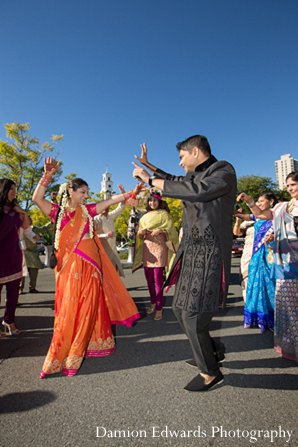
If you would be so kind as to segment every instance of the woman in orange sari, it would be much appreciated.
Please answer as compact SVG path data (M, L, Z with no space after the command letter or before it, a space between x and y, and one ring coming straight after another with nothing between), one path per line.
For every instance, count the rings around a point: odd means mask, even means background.
M47 201L44 197L46 189L59 165L53 158L46 158L44 166L44 174L35 191L33 197L35 203L45 215L49 215L56 224L55 239L54 246L56 251L57 263L55 269L56 283L54 331L52 341L39 378L62 371L63 376L72 376L77 374L84 357L99 357L109 355L115 351L115 343L111 328L111 324L124 324L129 328L139 317L139 313L133 301L111 263L93 229L93 218L107 207L113 204L128 200L133 194L127 193L114 196L110 199L95 204L83 205L88 194L88 185L84 180L77 178L66 184L62 190L60 205Z

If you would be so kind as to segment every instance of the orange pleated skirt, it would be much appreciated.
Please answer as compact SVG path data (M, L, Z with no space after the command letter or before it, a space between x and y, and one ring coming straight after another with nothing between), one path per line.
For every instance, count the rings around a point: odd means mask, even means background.
M53 338L41 372L41 378L62 371L63 375L72 376L77 373L85 357L97 357L109 355L115 351L115 342L110 324L118 323L130 326L139 316L137 309L132 299L103 249L99 241L95 239L87 239L80 242L76 250L71 255L65 266L56 275L55 317Z

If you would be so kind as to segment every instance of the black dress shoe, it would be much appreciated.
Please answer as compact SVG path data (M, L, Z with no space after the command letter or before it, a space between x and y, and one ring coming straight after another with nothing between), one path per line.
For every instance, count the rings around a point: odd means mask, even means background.
M217 376L208 384L205 384L202 377L200 375L195 377L192 381L188 383L184 389L188 391L200 392L209 390L224 381L224 377L220 371Z
M39 291L37 289L33 288L34 289L30 289L29 292L30 293L39 293Z
M187 360L184 362L188 365L193 367L197 367L197 365L194 359L189 359L191 360Z
M225 359L225 355L224 352L220 351L216 352L215 351L214 355L217 362L221 362Z

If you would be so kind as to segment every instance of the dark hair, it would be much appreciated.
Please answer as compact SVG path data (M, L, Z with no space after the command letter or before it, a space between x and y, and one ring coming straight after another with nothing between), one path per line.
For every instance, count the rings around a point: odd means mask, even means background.
M70 187L75 191L79 188L83 186L89 187L88 183L84 180L80 178L73 178L69 183L69 187Z
M2 216L3 212L3 208L6 203L7 205L8 195L8 194L10 190L13 185L16 186L15 182L7 178L3 178L1 179L0 180L0 216ZM17 200L15 198L11 203L12 206L15 206L17 204Z
M287 175L286 180L287 181L288 179L292 179L293 181L298 182L298 171L293 171Z
M80 178L74 178L68 182L68 188L72 188L74 190L72 191L77 191L78 189L79 188L83 186L89 187L89 186L86 181ZM69 199L69 193L67 189L67 196ZM60 206L62 202L62 196L60 200Z
M154 193L154 195L152 195L150 194L147 199L146 207L146 211L148 212L153 210L152 209L149 204L149 201L153 198L157 198L158 202L159 205L157 209L162 209L168 211L166 212L170 212L168 205L166 201L162 200L162 198L160 195L160 199L154 196L158 196L160 194Z
M272 201L273 199L273 204L274 206L277 202L277 199L275 195L271 192L266 192L266 191L261 193L260 192L259 197L265 197L267 200Z
M178 151L182 150L186 150L190 152L194 147L198 147L203 153L205 155L210 156L211 154L211 149L208 141L206 137L201 135L195 135L189 137L183 141L178 143L177 144L176 146Z

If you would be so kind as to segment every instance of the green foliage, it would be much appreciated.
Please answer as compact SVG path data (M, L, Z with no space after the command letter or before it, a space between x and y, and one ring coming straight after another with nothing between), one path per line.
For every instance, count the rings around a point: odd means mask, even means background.
M27 211L33 206L32 196L36 186L43 172L43 162L45 157L52 155L55 148L56 143L63 139L63 135L52 135L49 142L40 143L39 139L29 135L30 126L29 123L8 123L3 126L6 130L6 135L9 141L0 140L0 177L8 177L16 183L18 195L18 200ZM61 168L54 177L53 182L58 179L61 174ZM49 188L48 194L51 192Z
M32 220L33 230L33 231L41 236L44 241L45 245L51 245L52 243L53 223L52 225L50 218L48 216L44 216L42 212L38 209L38 208L34 207L30 210L30 216Z
M33 226L40 227L42 227L50 222L50 218L49 217L44 215L39 208L35 207L33 207L30 211L29 215L31 216Z
M237 186L238 188L238 192L244 192L252 197L256 200L262 192L271 192L277 194L279 191L276 185L271 178L267 177L253 176L244 176L238 178Z
M131 209L132 208L127 206L122 213L115 221L116 235L116 239L119 240L127 240L127 235L128 223Z
M280 192L276 185L271 178L267 177L254 176L245 176L239 177L237 183L238 193L244 192L249 195L255 200L257 200L261 193L266 192L271 192L275 194L277 198L279 198ZM250 212L246 205L242 202L240 205L244 212Z
M182 201L178 199L168 198L163 199L167 202L170 210L170 214L174 224L177 229L178 230L179 230L182 224L182 216L183 212Z
M37 227L33 226L33 231L40 235L43 238L45 245L52 245L53 228L54 226L51 221L49 223L41 227Z

